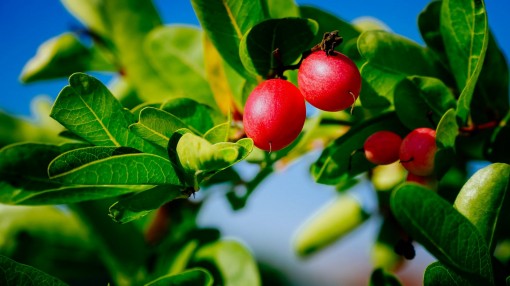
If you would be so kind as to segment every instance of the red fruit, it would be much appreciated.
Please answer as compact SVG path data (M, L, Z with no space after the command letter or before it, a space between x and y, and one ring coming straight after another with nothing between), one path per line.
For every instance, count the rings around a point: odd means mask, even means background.
M328 56L325 51L318 51L311 54L302 61L298 73L298 85L305 99L312 105L322 110L329 111L340 111L352 106L359 95L361 88L361 78L360 73L354 62L344 55L336 51L331 55Z
M255 146L266 151L277 151L289 145L298 136L302 129L306 118L306 108L304 99L298 88L288 81L280 79L270 79L259 84L252 92L248 98L245 107L243 121L245 131L248 137L253 139Z
M388 131L379 131L374 133L366 139L363 148L365 153L366 159L374 164L379 165L385 165L393 163L399 159L399 152L402 139L398 134Z
M406 180L408 182L413 182L428 188L434 190L437 188L437 179L433 176L419 176L412 173L408 173Z
M412 174L420 176L427 176L432 174L434 170L434 159L437 148L435 138L436 140L436 134L435 130L428 128L417 128L408 134L403 140L401 145L399 158L404 168L405 168Z

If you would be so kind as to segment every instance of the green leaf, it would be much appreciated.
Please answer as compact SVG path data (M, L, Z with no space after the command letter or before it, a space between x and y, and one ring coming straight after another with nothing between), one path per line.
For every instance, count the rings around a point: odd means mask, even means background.
M204 139L205 139L211 143L214 144L222 142L228 141L229 134L230 130L230 122L226 122L215 126L209 130L204 134Z
M480 285L477 281L468 275L466 273L458 272L444 265L441 262L437 261L428 266L425 271L424 276L424 280L423 285L428 286L450 286L454 285L463 286L473 286Z
M378 268L373 271L370 278L370 282L369 285L372 286L400 286L401 284L399 280L393 275L392 274L387 272L380 268Z
M208 244L202 247L196 252L194 260L196 262L200 265L200 262L208 262L213 264L219 272L222 281L215 281L219 284L227 286L243 285L248 286L254 286L261 285L258 269L256 262L252 256L246 248L237 241L222 240Z
M323 37L324 33L333 31L338 30L340 35L343 39L343 43L336 48L336 50L348 55L351 59L355 60L353 54L349 52L347 45L352 42L355 44L356 40L360 34L360 32L354 26L349 23L326 11L317 8L312 6L308 6L300 6L300 11L301 17L305 18L309 18L314 20L318 23L319 27L318 31L315 37L312 41L312 45L314 45L321 42ZM358 55L356 47L356 53Z
M166 203L176 199L186 198L189 196L182 192L182 188L178 186L169 186L165 185L163 186L158 186L144 191L138 192L126 197L122 198L111 206L109 210L111 219L119 223L126 223L140 218L146 215L152 211L160 207Z
M296 17L300 17L300 11L294 0L265 0L267 3L269 15L269 18L277 18Z
M200 268L193 268L177 274L163 276L144 285L149 286L208 286L212 286L214 281L213 277L207 270Z
M220 0L192 0L191 2L202 27L207 35L219 52L225 61L241 75L247 78L252 77L246 71L241 61L239 54L239 47L244 34L252 27L263 20L265 16L260 0L250 1Z
M301 18L286 18L284 19L272 19L266 20L256 25L247 32L242 38L239 49L240 58L245 68L250 72L256 75L267 76L271 70L275 68L280 64L286 66L294 63L306 49L314 38L318 30L318 24L314 20ZM277 60L273 53L278 48L281 58L281 63Z
M147 57L151 64L168 87L168 92L172 98L183 97L191 98L201 103L207 104L210 106L216 106L212 91L206 78L205 71L202 31L194 27L173 25L156 28L150 32L145 41L145 49Z
M217 113L210 107L188 98L179 98L165 102L161 107L161 109L174 115L188 125L187 128L198 134L202 135L215 125L216 121L219 120L224 121L224 118Z
M503 163L494 163L477 171L464 185L455 200L454 207L474 225L485 239L490 250L495 246L495 234L500 216L510 183L510 165Z
M471 101L479 75L482 69L489 38L489 33L487 19L484 2L479 0L466 1L462 0L443 0L441 8L441 25L440 29L449 63L457 84L458 89L462 91L458 100L457 115L462 123L466 123L470 112L470 107Z
M70 85L66 86L59 94L51 111L50 116L59 122L65 127L71 131L94 145L103 146L129 146L145 152L154 152L154 147L129 131L128 126L133 123L132 114L126 111L105 86L101 82L94 78L82 73L75 73L69 79Z
M378 106L382 103L370 103L370 101L380 101L386 99L389 103L393 103L393 95L395 88L400 81L406 77L415 75L420 76L435 77L444 80L448 77L431 51L401 36L384 31L378 30L371 30L361 34L358 39L358 48L361 55L367 62L361 67L361 74L375 94L369 93L376 98L365 97L365 103Z
M21 81L27 83L37 81L69 76L75 72L92 70L109 71L116 70L94 47L88 48L83 45L73 33L64 33L47 41L40 46L36 54L24 67L20 77Z
M180 165L185 170L187 178L187 182L196 187L205 179L210 177L219 171L223 170L244 159L251 151L253 147L253 141L250 139L242 139L235 143L227 142L223 142L212 144L200 137L191 133L185 133L179 140L175 148Z
M509 125L510 117L510 112L508 112L505 117L494 130L488 143L488 147L484 151L487 158L493 162L502 162L510 164L510 150L507 146L510 139L510 123Z
M65 184L88 185L123 185L127 184L140 185L167 184L168 185L182 185L173 167L169 160L156 155L141 153L125 153L123 148L118 149L107 147L91 147L89 148L83 148L64 153L53 160L48 168L48 172L52 180Z
M2 187L2 200L9 200L12 196L16 196L16 191L26 190L30 193L42 190L60 187L60 184L50 181L47 171L48 166L53 159L63 153L69 150L85 146L81 144L65 144L60 146L40 143L16 143L0 149L0 180L4 183Z
M0 256L0 284L7 286L63 286L67 284L58 279L28 265L21 264L4 256Z
M491 257L484 238L480 234L475 226L447 202L434 192L415 184L404 184L393 192L390 202L391 209L395 217L410 236L425 247L428 251L446 265L462 272L466 272L485 282L485 285L493 284Z
M61 0L62 3L67 9L70 12L87 27L93 31L102 35L108 35L108 24L103 13L104 9L104 5L102 1L96 0Z
M459 134L459 127L457 123L455 111L453 108L447 111L440 120L438 125L436 129L436 139L437 151L435 155L435 164L434 171L437 177L441 178L455 161L456 144L456 140Z
M19 205L47 205L68 204L91 200L95 200L118 196L135 192L142 191L148 188L148 186L140 186L136 185L126 186L62 186L48 187L44 190L32 190L13 186L4 182L0 182L0 202L4 204Z
M427 46L433 50L438 56L442 61L447 62L445 51L444 42L440 31L441 27L440 19L441 15L441 11L442 1L431 1L422 12L418 15L418 26L422 37Z
M151 107L145 107L140 111L139 120L138 122L129 126L129 130L133 133L147 141L166 149L170 137L176 130L187 127L191 127L177 117L172 114L160 109Z
M436 78L414 76L406 78L399 82L394 92L394 100L395 110L400 120L407 128L412 129L423 127L435 128L437 124L447 110L456 107L456 101L449 89L443 82Z
M346 195L339 196L333 201L325 206L320 210L302 226L300 228L296 236L294 244L294 248L298 255L305 257L313 254L321 250L339 240L362 224L368 218L368 214L364 212L358 200L351 196Z
M352 153L361 148L362 148L365 140L376 131L383 130L392 131L402 135L406 134L406 129L398 119L395 113L387 113L363 122L352 127L348 132L337 139L325 148L318 160L311 166L311 173L316 181L323 184L335 185L342 181L355 176L373 167L373 164L369 163L366 159L363 152Z

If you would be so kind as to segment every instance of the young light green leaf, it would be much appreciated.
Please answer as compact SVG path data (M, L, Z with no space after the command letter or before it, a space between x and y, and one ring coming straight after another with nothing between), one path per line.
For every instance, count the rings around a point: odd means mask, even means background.
M196 28L188 26L183 26L174 25L159 27L150 32L145 41L145 50L147 57L151 64L168 87L168 91L172 98L183 97L191 98L199 102L215 107L216 103L205 74L202 31Z
M199 266L201 261L211 263L216 266L222 279L222 283L218 281L218 283L227 286L241 285L250 286L256 286L261 285L261 280L259 276L258 268L255 260L247 249L238 242L230 240L221 240L206 245L200 248L195 255L194 260Z
M200 135L206 132L215 125L217 121L224 122L224 117L219 114L209 106L200 103L189 98L178 98L166 102L162 104L161 109L172 114L187 124L189 129Z
M510 184L510 165L503 163L494 163L477 171L464 185L455 200L454 207L474 225L486 240L489 249L493 249L495 245L494 237L503 206Z
M358 200L351 196L343 195L336 198L330 203L325 206L319 211L302 226L298 232L295 239L294 246L295 251L302 257L306 257L315 253L321 250L344 237L363 223L368 218L368 214L363 210Z
M0 203L15 205L49 205L70 204L85 201L103 199L141 191L150 188L150 186L131 185L127 186L62 186L48 187L44 190L32 190L13 186L4 182L0 182Z
M239 54L239 48L242 37L250 28L261 21L265 18L264 12L260 0L250 1L220 0L192 0L191 2L202 27L217 49L225 61L241 75L246 78L251 78L242 64Z
M50 116L61 123L65 127L71 131L94 145L103 146L129 146L145 152L154 152L154 147L150 144L139 137L129 132L128 126L133 123L132 115L127 113L121 105L104 85L96 79L83 73L75 73L69 79L70 84L62 90L57 98L51 111Z
M179 286L210 286L214 285L213 277L206 269L200 268L195 268L184 271L178 274L167 275L159 278L144 285L147 286L166 286L170 285Z
M459 134L459 127L457 123L456 114L453 108L447 111L440 120L436 129L436 139L437 151L435 155L435 164L434 171L437 177L440 178L446 173L455 160L456 144L456 140Z
M103 57L98 50L93 47L89 49L83 45L73 33L64 33L47 41L40 46L35 56L27 62L21 74L20 79L25 83L62 77L68 77L74 72L94 70L107 71L112 71L116 69Z
M456 107L456 101L453 95L445 84L437 78L413 76L406 78L399 82L394 92L394 100L395 110L401 122L411 130L420 127L426 127L435 128L437 124L447 110Z
M108 24L103 13L104 9L103 1L98 0L61 0L62 3L67 9L70 12L87 27L91 30L104 36L108 35Z
M390 201L391 209L395 217L410 236L425 247L428 251L446 265L461 272L465 272L484 281L486 285L492 285L493 281L491 257L485 240L480 234L475 226L466 218L456 210L449 203L434 192L415 184L404 184L393 192Z
M56 278L37 269L30 266L19 263L9 258L4 256L0 256L0 285L11 286L63 286L67 285L67 284Z
M395 88L400 81L406 77L415 75L433 77L448 81L448 76L439 63L431 51L401 36L384 31L378 30L373 30L362 33L358 39L358 48L361 55L367 62L361 67L361 75L375 92L380 96L384 97L391 103L393 103L393 93Z
M110 216L113 220L119 223L126 223L140 218L148 214L152 211L173 200L178 199L186 198L189 196L182 192L182 187L178 186L173 186L163 185L161 186L157 186L144 191L135 193L121 199L109 208Z
M371 119L354 126L345 134L334 141L326 147L320 157L311 167L311 173L316 181L323 184L335 185L344 180L355 176L373 167L373 165L367 161L363 152L355 152L359 149L362 148L365 140L376 131L383 130L393 131L404 136L407 131L398 118L395 113L387 113Z
M401 284L399 280L395 276L388 272L380 268L378 268L373 271L371 275L370 280L369 286L400 286Z
M480 281L477 278L462 272L460 273L444 265L441 262L437 261L428 266L425 271L423 285L426 286L449 286L453 285L466 286L474 286L479 285Z
M300 11L294 0L266 0L263 2L267 2L267 6L269 18L281 18L296 17L300 17Z
M448 57L449 64L455 78L458 89L462 91L458 100L457 115L462 123L466 123L470 112L471 101L479 75L482 69L489 38L489 34L487 18L484 1L476 0L469 1L459 0L442 0L440 21L441 25L440 30L444 43L445 50Z
M47 170L52 180L65 184L86 185L124 185L128 184L139 185L153 185L157 184L174 185L178 186L182 184L177 176L172 164L166 159L156 155L141 153L115 154L114 150L111 156L101 156L95 157L99 147L94 147L90 149L84 148L65 153L54 159Z
M239 49L239 54L244 67L250 72L255 75L267 76L272 70L283 64L284 66L293 64L308 47L318 31L318 24L314 20L301 18L287 18L283 19L269 19L257 24L244 35L241 41ZM275 56L273 52L277 49L279 50L279 56Z

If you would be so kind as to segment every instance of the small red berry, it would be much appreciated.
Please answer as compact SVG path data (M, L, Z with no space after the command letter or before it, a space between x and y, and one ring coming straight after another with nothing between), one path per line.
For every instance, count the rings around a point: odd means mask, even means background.
M436 134L435 130L428 128L417 128L409 133L403 140L401 145L399 159L403 166L412 174L420 176L428 176L433 173L434 169L435 154L437 150L436 141Z
M379 165L385 165L393 163L399 159L399 152L402 139L399 135L393 132L389 131L378 131L373 134L366 139L363 148L365 153L366 159L374 164Z
M361 88L361 78L359 70L353 61L343 54L334 51L332 55L327 55L325 51L318 51L311 54L302 61L298 73L298 85L305 99L312 105L322 110L329 111L338 111L346 109L353 105L359 95Z
M255 146L266 151L277 151L289 145L292 141L296 139L303 127L306 116L306 108L304 99L298 88L288 81L281 79L271 79L263 82L254 89L248 98L245 106L243 120L244 128L248 137L253 139Z

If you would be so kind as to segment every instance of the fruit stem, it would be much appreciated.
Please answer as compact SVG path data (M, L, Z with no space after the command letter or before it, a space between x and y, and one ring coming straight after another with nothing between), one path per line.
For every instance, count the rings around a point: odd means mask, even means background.
M314 52L324 50L329 57L334 53L334 49L340 44L342 43L343 39L342 37L338 35L338 30L330 32L325 32L321 41L310 49L303 52L300 60L297 64L289 65L285 66L281 57L281 53L279 48L276 48L272 53L272 54L276 61L277 65L276 67L271 69L266 78L269 79L277 78L286 79L283 73L288 70L294 70L299 69L302 62L306 57Z
M494 128L498 126L499 122L500 121L490 121L485 123L479 124L473 124L468 126L462 127L459 128L459 131L465 133L473 133L477 131Z

